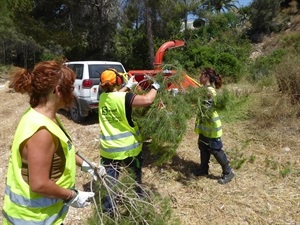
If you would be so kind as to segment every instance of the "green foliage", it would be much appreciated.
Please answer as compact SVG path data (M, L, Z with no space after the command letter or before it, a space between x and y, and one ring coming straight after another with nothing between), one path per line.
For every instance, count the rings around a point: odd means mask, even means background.
M255 162L256 158L256 156L252 154L248 160L248 162L249 162L253 164Z
M200 88L193 88L185 90L182 86L182 82L184 77L182 71L178 71L175 75L169 77L165 77L161 74L156 75L155 79L162 85L153 104L149 107L145 109L134 109L133 116L141 128L141 134L145 139L150 138L151 140L148 146L150 150L157 158L156 164L160 164L165 162L172 158L175 154L179 144L186 132L188 120L195 114L197 109L196 105L199 97L203 90ZM170 82L178 87L180 93L174 96L171 91L167 91L167 87Z
M185 53L189 55L189 60L185 61L184 63L187 70L193 73L204 67L213 67L224 77L229 78L226 80L230 80L234 82L238 81L241 77L242 67L241 62L237 57L232 54L225 52L220 48L212 46L205 46L197 45L196 41L195 44L190 50Z
M205 20L200 18L198 18L194 20L193 25L194 27L198 28L205 25Z
M122 62L125 67L127 70L138 69L149 69L149 61L147 41L145 34L134 31L128 29L125 34L121 33L121 35L117 37L116 38L116 43L118 43L118 45L115 52L117 57L123 59ZM122 31L118 31L121 32L125 32L124 30Z
M156 159L156 164L161 164L171 159L176 153L178 146L186 132L188 121L200 111L205 114L209 112L206 108L203 108L202 100L206 99L207 94L205 88L192 88L184 89L182 86L184 72L181 70L177 70L177 73L172 76L165 77L161 74L156 75L155 79L162 85L153 104L147 108L134 109L133 114L133 118L139 125L141 133L145 140L149 140L148 146L151 152ZM219 92L215 100L215 105L208 110L216 110L222 112L222 114L232 114L227 120L234 118L235 119L241 119L245 116L247 101L248 100L247 96L237 98L228 90L225 87L224 90ZM171 91L167 91L167 86L171 83L179 88L179 93L174 96ZM138 94L142 94L142 92L137 89L134 91ZM239 110L239 113L233 113Z
M300 51L300 34L298 33L291 33L293 34L285 35L282 39L285 48L289 48L293 51L297 53L299 53Z
M219 54L216 60L216 65L215 69L218 71L222 71L222 73L229 77L233 82L236 82L240 80L241 76L241 71L242 65L240 61L235 57L232 55L228 53L224 52Z
M248 110L250 106L251 99L249 95L248 94L244 94L236 95L231 91L225 87L223 87L221 91L220 90L215 98L215 104L216 109L224 122L233 122L241 120L248 118Z
M293 167L291 163L292 162L287 162L286 164L282 165L280 171L279 171L281 176L284 177L285 177L292 173L292 167Z
M229 152L230 160L230 165L235 169L239 169L249 160L244 155L243 149L250 143L246 142L241 146L241 147L233 149Z
M217 56L217 52L212 48L209 46L204 46L196 40L191 42L187 49L186 54L189 57L187 57L189 60L191 68L190 69L194 68L194 69L198 68L198 69L202 67L211 66L215 64Z
M252 26L252 33L269 33L273 31L275 31L271 28L274 27L274 19L279 13L281 0L253 0L250 6L251 6L250 15L250 22Z
M219 92L217 96L216 96L214 101L215 103L216 110L221 110L219 111L225 110L229 110L233 107L233 103L235 99L234 95L227 89L225 88L221 91L223 92Z
M260 57L253 61L253 62L249 69L251 75L250 79L253 81L256 81L268 76L269 76L274 66L281 62L281 61L283 57L286 53L284 50L280 49L278 50L276 50L269 55L267 55Z
M205 25L194 31L184 33L189 36L184 37L189 39L183 52L171 52L170 57L177 58L186 70L191 74L196 73L200 68L213 66L226 80L236 82L240 80L242 75L245 70L243 66L248 58L251 48L250 42L242 38L242 37L235 28L238 24L237 16L231 13L225 13L227 14L213 15L209 18L209 22Z
M287 176L293 172L293 167L292 163L288 161L289 162L279 162L275 160L275 159L271 157L272 158L267 158L265 159L266 167L271 169L274 170L278 171L281 177L283 177L283 178Z
M234 56L235 57L242 63L248 60L249 55L252 49L252 47L249 41L250 40L245 39L240 35L235 32L230 33L228 32L222 36L218 37L217 41L214 41L211 45L220 52L224 52Z
M206 10L213 12L216 12L218 15L222 10L222 12L229 11L233 10L232 11L237 9L237 6L236 6L238 2L237 0L207 0L202 3L202 7Z
M225 13L221 14L215 14L207 15L206 17L207 23L205 26L201 26L195 31L200 39L206 42L212 41L211 40L211 39L215 39L216 37L220 37L224 36L224 34L228 35L229 34L225 32L235 32L235 28L239 25L239 20L236 14L232 13Z

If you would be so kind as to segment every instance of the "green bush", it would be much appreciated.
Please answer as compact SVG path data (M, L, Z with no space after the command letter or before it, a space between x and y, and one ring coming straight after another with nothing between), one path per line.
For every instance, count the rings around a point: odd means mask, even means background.
M214 38L219 36L223 36L226 31L231 30L237 26L239 22L237 15L233 13L223 13L221 14L212 14L207 16L207 25L203 26L200 27L197 31L198 36L203 40L211 41L209 40L212 38Z
M272 70L274 67L276 65L281 62L283 57L286 53L284 50L280 49L278 50L276 50L269 55L264 56L260 57L253 61L249 68L250 74L250 80L253 81L257 81L266 77L270 75Z
M233 82L237 82L241 77L241 63L237 58L232 55L231 55L228 53L220 53L217 57L215 65L216 65L215 68L217 71L220 71L220 73L225 75L226 77L230 78Z
M294 33L292 34L286 35L282 38L283 44L284 42L284 47L291 48L292 48L292 51L296 51L294 52L299 53L300 51L300 34L298 33Z

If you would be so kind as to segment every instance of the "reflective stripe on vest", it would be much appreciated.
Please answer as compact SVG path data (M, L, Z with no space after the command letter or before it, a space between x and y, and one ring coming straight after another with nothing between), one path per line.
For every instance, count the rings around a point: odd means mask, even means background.
M137 155L141 152L142 148L141 136L137 125L134 123L134 127L130 126L127 120L125 111L125 92L112 92L110 93L101 93L99 100L99 113L100 135L100 155L106 158L111 159L120 160L124 159L128 157L133 157Z
M140 143L136 143L128 146L113 148L105 148L105 147L101 145L101 142L100 144L100 148L104 151L108 153L113 153L124 152L135 149L136 148L140 146L142 144Z
M117 140L119 139L129 137L134 135L130 132L126 132L124 133L110 136L106 136L102 134L100 134L100 139L105 140L103 141ZM137 135L139 135L139 132L137 132Z
M61 177L56 182L57 185L63 188L70 188L74 187L75 181L76 164L75 159L75 149L71 141L67 135L61 123L57 117L56 119L60 126L59 126L51 120L30 107L23 115L17 128L11 150L11 154L6 179L6 187L3 208L3 216L4 214L3 224L48 224L61 224L68 210L68 206L65 206L62 199L52 198L45 197L30 190L29 185L24 180L21 173L22 161L19 149L22 143L33 135L36 131L42 127L46 127L48 131L59 139L66 159L65 164L65 168Z
M11 217L6 214L5 211L2 211L3 219L3 224L7 224L10 223L15 225L19 224L20 225L53 225L56 220L67 214L69 206L64 206L60 212L42 221L24 220L16 218ZM58 224L62 224L60 221Z
M47 207L55 204L59 201L61 201L60 199L56 199L52 198L43 197L36 199L29 199L21 195L19 195L11 191L11 189L9 185L6 185L5 194L9 197L12 202L18 205L25 206L33 208Z

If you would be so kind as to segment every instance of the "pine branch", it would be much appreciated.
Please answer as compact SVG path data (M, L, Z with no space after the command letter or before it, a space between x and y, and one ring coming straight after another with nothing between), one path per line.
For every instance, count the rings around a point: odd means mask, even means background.
M161 87L154 102L150 107L139 109L133 111L133 117L140 127L142 136L143 136L144 140L150 139L149 148L151 153L155 155L157 159L156 163L161 164L171 159L176 153L176 151L187 129L187 123L196 113L202 107L197 103L201 100L204 93L202 88L189 88L185 89L182 85L184 80L183 71L177 71L177 73L171 76L165 76L162 74L158 74L154 77L156 81L161 84ZM174 96L172 92L166 89L170 83L175 84L179 87L179 93ZM137 88L135 94L143 94L143 92Z

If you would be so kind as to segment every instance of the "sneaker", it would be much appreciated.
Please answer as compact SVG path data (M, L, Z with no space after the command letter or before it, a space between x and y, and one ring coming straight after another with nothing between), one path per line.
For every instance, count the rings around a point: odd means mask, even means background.
M232 170L229 174L223 174L222 176L218 181L219 184L225 184L231 181L235 176L235 175Z
M200 170L196 170L193 172L195 176L207 176L208 175L208 171Z

